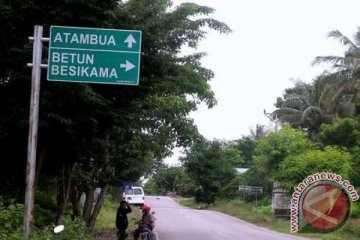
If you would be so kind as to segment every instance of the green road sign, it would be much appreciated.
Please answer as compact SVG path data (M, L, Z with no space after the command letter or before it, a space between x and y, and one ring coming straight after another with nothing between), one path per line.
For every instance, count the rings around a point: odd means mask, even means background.
M67 27L61 26L51 26L50 31L50 37L48 61L48 72L47 77L49 81L81 82L86 83L120 84L129 85L138 85L139 81L141 42L141 31L108 29Z

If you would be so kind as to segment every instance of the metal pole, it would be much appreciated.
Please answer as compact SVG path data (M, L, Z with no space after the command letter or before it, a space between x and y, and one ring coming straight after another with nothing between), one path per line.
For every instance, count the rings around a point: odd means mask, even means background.
M32 73L31 95L30 110L29 124L28 147L27 157L26 180L25 201L24 224L24 239L28 239L29 235L31 232L31 223L33 220L33 211L35 186L34 185L35 180L36 160L36 148L37 144L38 124L39 103L40 85L41 70L42 46L42 41L43 27L39 25L35 25L34 30Z

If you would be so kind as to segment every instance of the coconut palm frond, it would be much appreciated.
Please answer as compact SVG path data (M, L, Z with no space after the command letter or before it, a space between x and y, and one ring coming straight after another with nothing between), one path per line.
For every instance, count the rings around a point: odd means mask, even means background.
M353 47L353 46L351 47L346 51L345 56L346 57L349 55L357 56L359 59L360 55L360 48L357 46Z
M272 113L275 114L278 116L280 116L284 114L297 114L302 113L302 111L297 109L291 108L279 108L281 109L277 109Z
M346 59L344 57L334 56L317 56L312 63L313 66L321 63L325 63L338 64L344 64L346 63Z
M304 111L302 115L302 121L304 121L310 118L317 118L322 115L322 111L319 107L311 106L304 110Z
M335 70L344 70L348 68L348 66L343 64L334 64L331 68Z
M332 106L331 99L330 101L333 91L333 89L331 85L325 85L323 89L319 98L319 106L324 109L329 109L330 107L331 104Z
M352 87L352 84L348 81L347 83L339 85L337 89L336 90L336 95L335 93L332 97L332 101L335 102L340 102L340 98L346 97L347 95L355 93Z
M344 69L339 71L333 74L336 76L336 77L346 81L347 80L351 79L353 74L353 70L352 68L350 69Z
M339 40L343 45L350 47L356 47L356 46L349 38L344 35L339 31L337 30L333 30L328 33L328 37L334 38Z
M292 94L288 96L287 95L285 101L283 105L291 106L292 105L302 105L309 106L309 95L307 94L300 95L298 94Z
M253 128L249 128L251 136L252 139L257 140L266 135L269 131L265 125L256 124L255 129Z
M358 31L353 35L354 41L359 47L360 45L360 29L358 26Z
M347 69L343 69L333 72L329 72L325 74L324 75L326 79L326 80L329 84L332 80L332 82L337 82L341 79L343 79L347 80L352 78L353 73L353 69L351 68L345 68Z
M301 126L302 124L301 118L301 114L287 114L285 115L284 115L278 118L279 119L281 123L288 123L294 126Z

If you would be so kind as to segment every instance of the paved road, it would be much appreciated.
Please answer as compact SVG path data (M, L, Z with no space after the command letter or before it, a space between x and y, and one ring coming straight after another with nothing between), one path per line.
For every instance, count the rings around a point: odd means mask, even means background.
M172 199L168 197L146 197L145 205L146 204L150 205L155 212L155 216L156 220L155 225L155 230L159 240L182 240L186 239L191 240L304 240L307 238L298 237L287 234L278 233L267 229L261 228L251 224L238 220L232 217L215 211L190 209L182 207Z

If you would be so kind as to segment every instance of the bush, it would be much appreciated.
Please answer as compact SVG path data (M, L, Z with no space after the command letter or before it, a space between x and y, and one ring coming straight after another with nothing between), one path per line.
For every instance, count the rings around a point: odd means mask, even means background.
M82 220L79 219L71 220L70 217L65 217L67 218L60 220L60 224L64 225L64 229L62 232L55 234L53 233L54 225L48 226L42 229L34 229L30 237L31 240L46 240L51 239L58 240L63 239L80 240L84 240L91 239L85 224Z
M23 223L24 205L16 203L14 201L4 204L4 202L0 197L0 239L13 240L23 240L23 230L22 232ZM90 236L84 222L78 219L73 221L68 217L60 221L65 227L64 231L58 234L54 235L53 233L54 225L48 225L45 227L34 227L30 236L30 239L35 240L62 239L83 240L90 239Z
M22 231L23 221L24 205L22 204L17 204L13 202L6 206L5 205L2 200L1 198L0 201L0 239L4 239L15 240L19 239L20 240L22 239Z
M352 204L352 208L351 217L354 218L360 218L360 202L353 202Z
M254 210L257 214L265 215L270 216L272 215L272 207L270 206L258 206L260 207L255 207Z
M90 239L90 235L86 226L85 222L80 219L71 220L69 216L61 221L61 225L62 224L65 226L64 231L58 234L58 239L64 239L83 240Z

